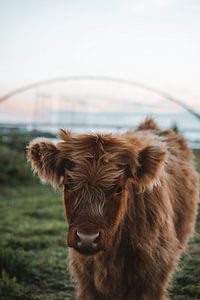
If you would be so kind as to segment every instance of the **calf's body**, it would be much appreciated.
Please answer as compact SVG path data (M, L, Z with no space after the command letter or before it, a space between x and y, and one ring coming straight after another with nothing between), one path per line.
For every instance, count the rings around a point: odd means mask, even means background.
M64 185L64 198L66 214L69 224L68 240L71 272L76 288L76 297L80 300L169 300L167 290L172 275L175 270L178 258L186 246L188 239L192 234L196 215L198 198L198 177L193 165L192 154L183 138L171 130L165 131L160 130L152 119L147 119L134 131L128 132L120 136L104 135L88 135L72 136L68 131L62 131L60 135L63 141L56 145L46 140L33 140L28 149L28 157L32 164L33 170L44 180L56 185Z

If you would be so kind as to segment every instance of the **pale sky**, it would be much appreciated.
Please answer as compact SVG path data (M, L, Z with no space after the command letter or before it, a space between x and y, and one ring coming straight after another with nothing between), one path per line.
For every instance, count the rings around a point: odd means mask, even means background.
M42 79L75 75L94 75L118 77L139 82L156 87L168 92L200 110L200 0L103 0L99 1L85 0L0 0L0 95L20 86Z

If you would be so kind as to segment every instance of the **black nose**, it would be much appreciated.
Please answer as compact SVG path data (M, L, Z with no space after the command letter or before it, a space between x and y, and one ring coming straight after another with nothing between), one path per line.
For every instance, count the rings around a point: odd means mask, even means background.
M90 234L80 233L82 232L77 231L77 236L78 238L77 243L77 247L80 248L85 248L96 249L98 246L99 232Z

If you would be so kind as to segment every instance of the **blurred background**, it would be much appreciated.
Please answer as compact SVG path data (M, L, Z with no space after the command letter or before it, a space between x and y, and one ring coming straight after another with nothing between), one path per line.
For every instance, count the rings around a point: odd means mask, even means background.
M106 1L34 0L0 0L0 186L0 299L74 299L73 286L69 278L65 237L66 226L60 193L56 193L49 187L41 185L37 179L32 176L29 166L26 162L26 146L33 137L45 136L55 140L59 128L65 127L76 133L97 131L119 133L134 127L147 116L153 116L163 128L172 128L185 136L194 151L197 169L200 169L200 2L196 0L112 0ZM197 221L196 234L189 247L189 254L182 259L180 271L176 275L170 291L173 300L200 299L200 226Z

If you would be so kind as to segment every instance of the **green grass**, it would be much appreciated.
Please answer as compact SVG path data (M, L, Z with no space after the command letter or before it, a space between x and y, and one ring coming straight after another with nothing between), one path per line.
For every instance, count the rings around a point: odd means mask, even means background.
M36 183L28 185L22 185L13 189L6 188L0 191L1 195L0 202L0 299L5 300L67 300L74 299L73 294L73 287L70 281L68 269L66 239L66 224L61 196L49 187ZM196 235L190 243L187 254L181 259L179 271L175 275L171 289L171 296L173 300L179 300L200 299L200 215L196 227ZM200 168L200 153L196 151L198 166Z
M38 184L16 188L14 192L10 193L6 191L0 200L0 299L4 300L19 299L63 300L72 299L73 289L69 279L68 265L67 260L66 233L66 224L61 196L57 194L49 187Z

